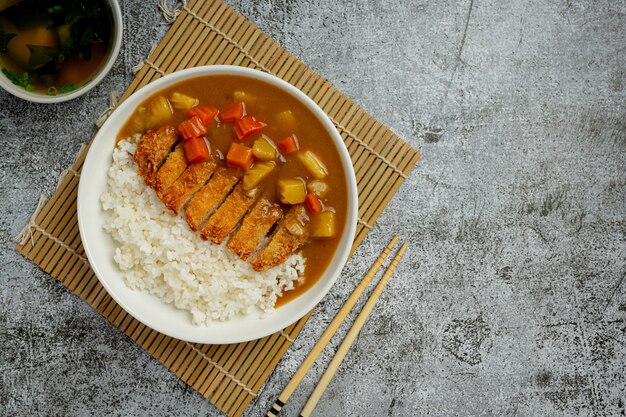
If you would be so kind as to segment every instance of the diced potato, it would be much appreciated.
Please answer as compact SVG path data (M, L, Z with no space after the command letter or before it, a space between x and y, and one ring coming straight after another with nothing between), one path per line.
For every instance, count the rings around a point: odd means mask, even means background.
M276 114L275 120L278 126L279 126L287 131L294 131L297 127L297 121L294 114L291 110L285 110Z
M336 229L335 226L335 213L331 211L324 211L314 216L311 222L311 228L310 232L312 237L321 238L331 238L335 236Z
M318 196L319 197L325 197L327 194L330 188L326 182L319 180L313 180L307 183L307 188L309 192Z
M175 109L184 110L188 110L195 106L199 103L198 99L194 98L178 92L173 92L170 100L172 105Z
M254 142L253 147L253 153L257 159L266 161L275 159L278 155L277 150L272 140L263 134L261 137Z
M239 102L243 102L247 104L253 104L256 102L256 98L253 94L247 93L243 91L235 91L233 95L234 101Z
M319 157L311 151L309 150L304 152L298 153L298 157L305 166L309 171L314 178L319 179L325 178L328 174L328 170Z
M239 102L243 101L245 96L245 92L241 91L235 91L233 95L234 101L238 101Z
M304 203L306 196L306 189L305 184L302 180L298 179L280 179L278 183L279 200L285 204L295 204Z
M273 170L276 166L276 162L270 161L266 162L257 163L251 168L246 171L243 178L243 182L244 190L250 190L254 188L264 180Z
M146 119L146 127L149 129L154 128L160 126L164 124L170 120L173 113L171 106L168 100L164 96L159 96L152 101L149 105L147 110Z

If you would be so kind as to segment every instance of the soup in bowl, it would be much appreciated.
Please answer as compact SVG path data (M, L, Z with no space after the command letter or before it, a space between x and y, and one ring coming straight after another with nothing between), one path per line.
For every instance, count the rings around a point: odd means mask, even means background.
M112 67L120 49L122 38L122 18L120 8L116 0L9 0L0 2L0 86L13 95L34 102L49 103L66 101L84 94L101 81Z

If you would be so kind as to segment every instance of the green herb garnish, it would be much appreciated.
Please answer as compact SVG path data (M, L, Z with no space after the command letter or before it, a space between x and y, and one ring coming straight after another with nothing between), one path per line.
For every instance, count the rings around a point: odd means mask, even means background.
M73 83L72 84L64 86L61 86L59 89L60 92L63 93L69 92L74 90L77 88L77 84Z
M47 94L51 96L55 96L59 93L65 93L70 92L78 88L77 84L74 83L69 85L59 87L58 90L56 87L52 86L48 88L47 93Z
M62 9L61 5L56 5L49 8L48 9L48 13L50 13L50 14L58 12L62 10Z
M13 84L24 87L28 91L34 91L35 87L29 82L29 72L24 72L21 76L17 73L13 72L9 70L5 67L3 67L2 72Z

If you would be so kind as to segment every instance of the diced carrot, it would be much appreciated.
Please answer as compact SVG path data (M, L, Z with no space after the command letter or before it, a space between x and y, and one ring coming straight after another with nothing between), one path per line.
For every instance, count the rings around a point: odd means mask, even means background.
M197 106L192 108L186 113L189 118L196 116L200 118L205 126L207 127L215 121L215 117L218 115L219 111L216 107L201 106Z
M200 118L196 116L194 116L189 119L181 123L178 127L179 132L180 132L185 140L190 140L190 139L204 135L207 131L205 126Z
M236 124L235 125L233 129L236 141L243 142L245 139L244 135L240 127Z
M236 137L238 141L242 142L248 137L259 132L268 125L264 122L258 121L254 116L246 115L242 119L235 122L234 132Z
M308 209L314 214L318 213L322 211L322 205L319 199L315 194L309 193L308 193L305 200L305 203Z
M234 122L241 119L246 113L245 108L245 104L241 102L237 102L223 110L219 115L220 120L223 122Z
M207 145L205 141L202 137L196 137L188 140L183 143L183 149L185 153L186 158L189 163L201 162L206 161L210 159L210 154Z
M252 153L252 148L233 142L231 144L226 157L228 164L246 170L251 166L254 161L254 156Z
M279 141L277 144L278 147L283 154L289 154L298 151L299 145L296 135L293 134Z

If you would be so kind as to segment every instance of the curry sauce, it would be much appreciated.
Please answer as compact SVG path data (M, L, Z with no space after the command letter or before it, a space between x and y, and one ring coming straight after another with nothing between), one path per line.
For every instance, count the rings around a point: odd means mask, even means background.
M285 218L294 217L293 210L302 210L300 216L310 219L309 226L325 216L321 213L332 213L334 224L332 237L316 237L315 233L298 234L305 243L298 246L306 264L304 275L295 289L284 293L276 305L285 304L304 292L314 284L325 271L334 255L345 227L347 212L347 182L339 153L324 126L310 110L295 98L278 88L262 81L234 75L208 75L183 81L159 91L140 104L130 117L118 135L118 140L165 126L178 126L190 120L190 109L199 106L210 106L223 114L235 104L240 103L244 106L245 114L252 115L260 130L244 138L237 131L237 122L225 122L218 117L206 126L206 132L202 136L211 157L216 164L207 177L199 180L206 188L193 190L199 194L211 192L210 174L217 179L226 169L238 178L244 178L235 188L233 181L228 182L231 204L233 208L248 196L256 201L246 201L246 207L235 211L254 213L254 202L276 207L277 212L285 213ZM250 150L259 139L281 145L281 140L294 136L297 152L276 145L277 155L273 161L256 160L254 164L269 164L270 172L254 187L254 194L242 192L246 171L229 165L229 156L235 143ZM317 211L307 204L292 205L285 203L283 185L297 180L308 185L323 185L324 192L312 197L319 201L322 212ZM321 179L314 174L303 155L309 153L315 156L328 173ZM232 238L243 225L250 226L240 219L241 213L237 213L238 217L225 221L204 219L204 224L239 224L229 233ZM279 222L270 229L266 245L273 236L283 233ZM309 186L307 192L307 198L318 188ZM181 140L175 148L180 154ZM205 200L211 200L208 195L202 195ZM169 112L165 117L157 115Z

